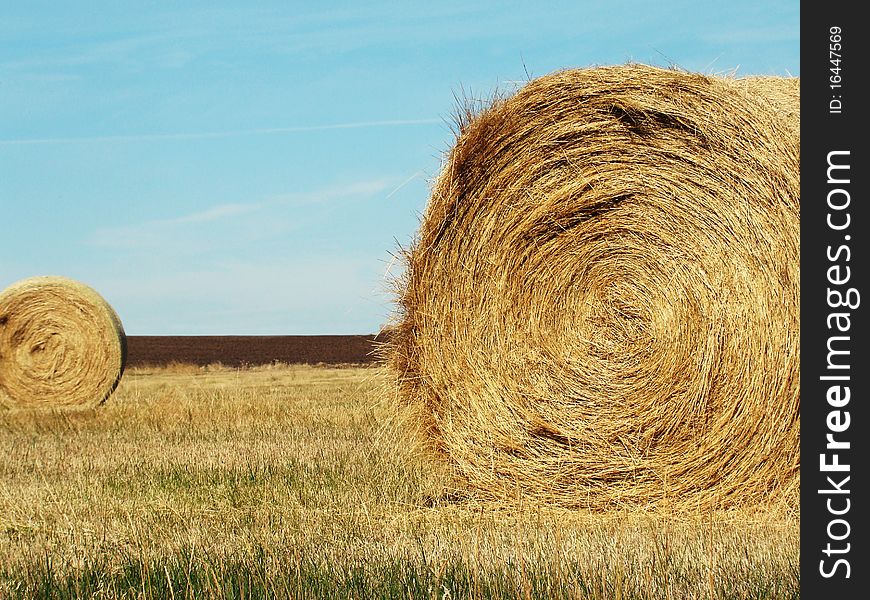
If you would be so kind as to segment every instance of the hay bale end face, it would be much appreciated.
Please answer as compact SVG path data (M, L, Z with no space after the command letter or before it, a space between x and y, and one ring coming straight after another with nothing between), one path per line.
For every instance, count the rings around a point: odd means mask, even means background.
M789 80L741 81L637 65L563 71L535 80L476 115L465 115L455 144L434 187L400 285L399 318L386 354L396 376L400 403L431 455L449 464L458 479L484 497L529 499L591 509L668 504L706 508L798 497L799 477L799 170L798 86Z
M90 287L64 277L34 277L12 285L0 294L0 406L25 408L94 407L104 402L120 382L126 358L126 339L120 319L108 303Z

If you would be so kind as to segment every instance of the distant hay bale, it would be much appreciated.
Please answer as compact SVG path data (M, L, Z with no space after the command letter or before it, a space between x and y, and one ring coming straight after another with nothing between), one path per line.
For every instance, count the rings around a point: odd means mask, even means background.
M385 354L395 374L400 404L426 448L480 496L500 499L518 497L592 509L661 505L704 508L770 501L795 501L799 487L799 171L798 82L778 79L741 81L637 65L562 71L533 81L478 114L463 114L456 142L435 185L399 286L399 315Z
M123 372L126 356L126 340L122 324L111 306L93 289L75 281L61 277L36 277L15 283L0 294L0 406L28 408L39 407L94 407L104 402L115 389Z

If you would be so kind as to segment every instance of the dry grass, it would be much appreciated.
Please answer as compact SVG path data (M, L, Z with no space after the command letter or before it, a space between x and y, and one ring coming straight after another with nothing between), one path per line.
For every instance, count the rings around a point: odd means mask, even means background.
M498 500L521 496L539 502L604 510L678 503L685 510L784 502L797 507L799 484L799 168L798 85L789 79L733 80L636 65L559 72L536 80L477 114L464 112L455 144L436 183L399 288L401 310L388 353L410 431L469 488Z
M278 366L240 371L217 367L202 369L177 366L171 369L129 370L111 401L98 410L42 412L0 411L0 597L211 598L331 597L453 598L793 598L798 596L799 529L797 516L786 512L756 513L737 511L712 513L620 512L601 514L518 505L508 507L456 496L447 476L418 463L395 430L382 391L386 376L380 369L335 369Z
M112 308L95 290L81 283L62 277L35 277L15 283L0 293L0 405L31 409L35 407L94 407L104 402L116 387L124 370L126 355L126 338L119 318Z
M798 140L800 135L800 78L761 77L747 77L728 81L752 96L754 100L763 103L769 103L773 105L773 111L777 113L786 126L790 128L793 136Z

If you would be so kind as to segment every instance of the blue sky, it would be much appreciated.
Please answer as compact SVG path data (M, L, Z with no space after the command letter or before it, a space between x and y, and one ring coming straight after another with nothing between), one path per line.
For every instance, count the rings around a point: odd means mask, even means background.
M94 286L118 310L128 334L343 334L376 332L392 311L388 277L400 268L391 258L397 247L411 242L443 154L452 144L452 117L457 97L486 97L557 69L633 61L711 73L799 75L799 2L662 2L628 1L551 3L546 9L529 2L346 3L282 2L0 2L0 288L25 277L46 274L66 275Z

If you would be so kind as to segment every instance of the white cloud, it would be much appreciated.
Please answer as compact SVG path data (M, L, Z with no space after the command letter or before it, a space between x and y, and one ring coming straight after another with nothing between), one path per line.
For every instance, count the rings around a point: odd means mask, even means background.
M376 179L360 181L326 187L317 190L305 192L296 192L271 196L267 198L267 203L274 206L279 205L301 206L321 204L347 199L372 196L385 190L397 180L393 177L386 177Z
M398 127L443 124L443 118L424 118L422 119L388 120L374 120L303 126L280 127L200 132L150 133L126 135L26 138L14 138L0 139L0 145L10 146L15 145L37 145L60 144L153 141L193 140L296 133L350 129L358 129L388 127Z
M249 244L265 238L288 233L300 228L316 218L312 211L314 207L347 200L367 198L388 190L399 179L386 177L326 187L315 190L269 196L260 202L219 204L207 207L202 210L172 217L97 229L85 242L91 245L124 251L143 251L155 259L163 255L178 257L206 253L218 248L231 248L233 243Z
M136 272L135 276L107 278L100 283L110 296L129 334L286 334L367 333L377 331L387 312L382 294L372 291L379 276L377 263L360 258L334 257L311 257L289 261L278 259L257 261L225 260L207 267L197 267L161 272Z
M153 253L188 253L206 249L208 240L201 237L202 227L192 227L204 224L210 224L233 217L252 214L262 207L258 204L225 204L213 206L201 211L171 218L154 220L137 223L97 229L86 242L90 244L118 250L147 250Z
M247 204L238 203L230 204L218 205L199 212L167 220L154 222L172 225L177 225L189 223L198 223L214 221L220 219L242 215L257 211L262 207L262 204Z

